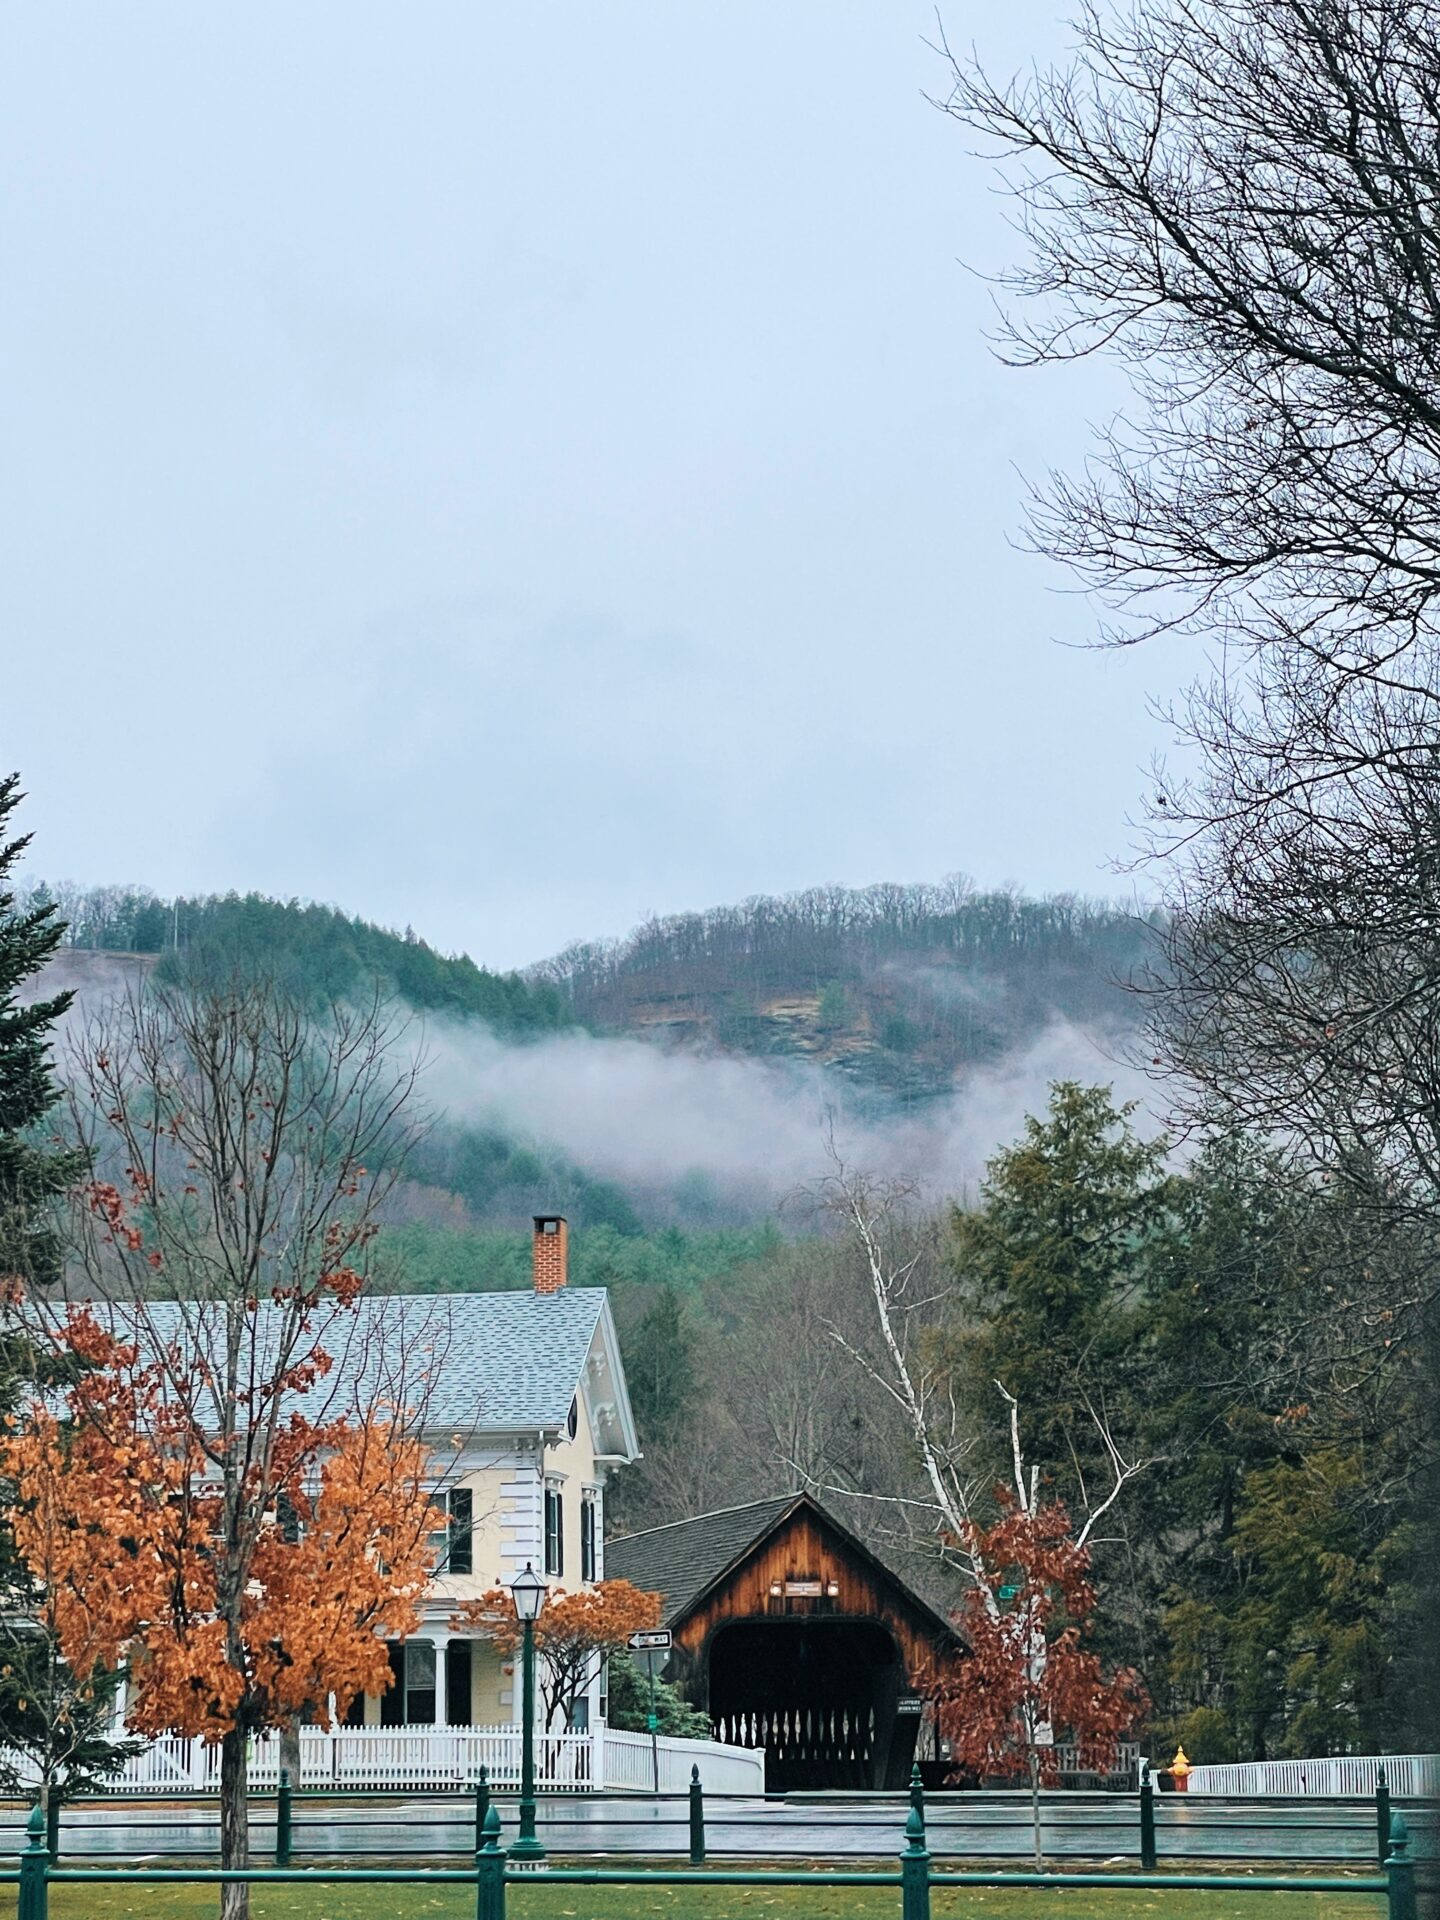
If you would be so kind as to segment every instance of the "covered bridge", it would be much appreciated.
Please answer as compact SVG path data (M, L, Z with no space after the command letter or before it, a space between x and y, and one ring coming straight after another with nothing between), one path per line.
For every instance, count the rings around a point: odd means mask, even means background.
M963 1650L951 1625L810 1495L797 1493L751 1503L608 1541L605 1574L664 1595L662 1621L674 1634L674 1649L665 1673L697 1707L708 1712L717 1739L766 1748L766 1790L901 1787L907 1779L928 1694Z

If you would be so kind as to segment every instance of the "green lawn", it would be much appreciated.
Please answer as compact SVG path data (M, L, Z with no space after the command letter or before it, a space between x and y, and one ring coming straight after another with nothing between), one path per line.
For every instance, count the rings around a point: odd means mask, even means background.
M1041 1903L1051 1910L1047 1920L1264 1920L1382 1920L1384 1904L1380 1896L1246 1891L1240 1875L1234 1892L1073 1889L936 1889L931 1892L933 1920L1038 1920ZM672 1920L737 1920L742 1916L794 1916L794 1920L900 1920L899 1887L856 1888L612 1887L536 1885L508 1889L507 1920L630 1920L630 1916L670 1916ZM427 1888L394 1885L346 1889L336 1886L256 1888L252 1894L252 1920L474 1920L474 1893L465 1887ZM49 1900L52 1920L210 1920L219 1908L216 1888L96 1886L54 1886ZM0 1888L0 1917L13 1920L14 1888Z

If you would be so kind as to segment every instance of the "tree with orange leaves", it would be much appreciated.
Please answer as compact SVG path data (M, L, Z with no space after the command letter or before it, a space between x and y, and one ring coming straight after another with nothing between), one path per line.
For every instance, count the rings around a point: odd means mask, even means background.
M617 1579L549 1598L534 1629L545 1730L569 1726L576 1702L587 1692L602 1659L624 1650L631 1634L658 1626L662 1603L661 1595L640 1590L626 1580ZM509 1590L495 1587L457 1611L453 1626L473 1629L494 1643L503 1657L512 1657L520 1646L521 1632Z
M75 1671L126 1663L132 1727L198 1736L220 1746L222 1864L247 1865L246 1766L250 1736L339 1708L390 1683L383 1635L411 1632L432 1559L428 1459L419 1441L423 1381L405 1380L405 1343L386 1341L382 1319L367 1318L368 1351L357 1353L357 1300L380 1201L400 1167L414 1066L379 1004L318 1014L264 981L199 982L137 991L93 1021L72 1049L67 1076L73 1129L94 1176L78 1191L71 1251L94 1307L31 1298L30 1317L57 1357L79 1363L59 1406L36 1402L5 1440L0 1469L17 1488L13 1520L20 1553L50 1580L60 1648ZM220 1905L225 1920L248 1913L247 1888L227 1884Z
M267 1502L247 1529L244 1583L233 1603L226 1587L231 1555L224 1493L189 1409L168 1394L166 1366L142 1360L136 1343L120 1343L83 1308L70 1313L61 1336L87 1369L65 1392L65 1418L38 1402L0 1443L0 1472L16 1486L12 1522L18 1552L47 1586L59 1647L77 1683L126 1665L129 1724L144 1734L172 1732L236 1746L306 1710L343 1712L357 1693L382 1691L390 1677L384 1635L405 1635L419 1624L415 1603L433 1568L426 1450L382 1420L312 1422L294 1410L279 1433L267 1468L251 1461L240 1488L244 1506Z
M1098 1656L1083 1645L1096 1605L1088 1547L1077 1544L1070 1516L1062 1502L1042 1502L1023 1508L1008 1489L999 1488L1000 1517L988 1528L967 1524L966 1550L993 1574L993 1581L967 1592L954 1618L969 1648L941 1698L941 1721L958 1766L984 1774L1034 1774L1051 1785L1057 1776L1056 1743L1076 1746L1079 1767L1103 1771L1113 1763L1117 1743L1137 1725L1149 1704L1137 1672L1122 1668L1106 1680Z

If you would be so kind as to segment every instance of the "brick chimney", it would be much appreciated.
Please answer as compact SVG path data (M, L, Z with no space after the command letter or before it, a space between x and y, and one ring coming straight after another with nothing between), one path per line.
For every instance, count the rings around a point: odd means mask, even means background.
M533 1259L534 1290L538 1294L552 1294L564 1288L568 1277L568 1225L563 1216L534 1216Z

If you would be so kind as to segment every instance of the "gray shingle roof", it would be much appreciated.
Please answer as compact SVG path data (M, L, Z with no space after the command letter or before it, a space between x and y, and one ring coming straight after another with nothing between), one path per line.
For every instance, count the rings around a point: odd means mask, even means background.
M566 1288L547 1295L526 1291L422 1296L363 1296L351 1313L336 1314L322 1336L334 1369L302 1403L316 1417L323 1401L335 1414L393 1400L425 1407L425 1426L504 1431L565 1427L608 1298L604 1288ZM218 1350L219 1316L191 1303L151 1302L145 1312L158 1334L187 1329L186 1349L204 1343Z
M689 1519L605 1542L605 1576L625 1579L644 1591L661 1593L664 1597L662 1620L666 1625L685 1614L695 1599L769 1531L803 1496L791 1493Z

